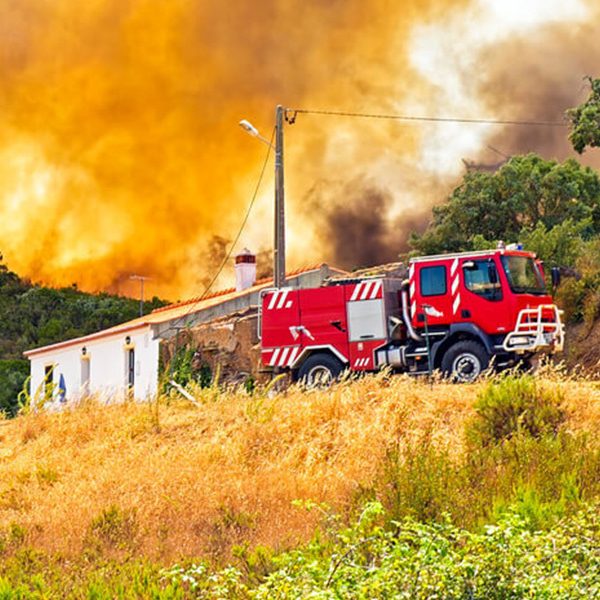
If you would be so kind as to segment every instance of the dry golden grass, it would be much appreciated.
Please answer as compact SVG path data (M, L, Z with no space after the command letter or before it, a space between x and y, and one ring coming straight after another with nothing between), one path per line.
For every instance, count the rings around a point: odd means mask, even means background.
M119 550L166 561L206 552L219 558L235 543L266 544L280 549L312 534L315 517L291 506L294 499L324 501L343 511L361 489L371 484L389 445L407 442L425 432L457 453L462 449L464 423L472 415L472 405L482 385L463 386L427 383L398 377L387 378L380 376L343 383L328 391L302 392L294 388L270 398L262 393L252 397L234 392L218 395L212 390L203 391L201 408L178 400L161 399L159 406L131 403L101 407L93 402L59 413L32 414L0 423L0 532L16 523L25 530L29 546L74 557L115 530ZM572 382L556 379L545 384L564 387L570 429L597 432L600 421L600 385L592 382ZM117 506L116 521L107 515L103 526L100 514Z

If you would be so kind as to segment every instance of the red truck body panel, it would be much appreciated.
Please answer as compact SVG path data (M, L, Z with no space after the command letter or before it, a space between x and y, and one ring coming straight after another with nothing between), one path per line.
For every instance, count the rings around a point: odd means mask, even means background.
M356 370L368 370L374 368L373 349L388 338L382 331L385 320L383 301L384 280L378 279L347 284L308 289L269 290L262 297L262 333L261 338L263 362L268 366L290 367L299 359L304 349L328 349L345 363L352 364ZM379 317L383 326L374 333L349 330L356 329L356 318L351 328L348 319L360 307L371 319Z

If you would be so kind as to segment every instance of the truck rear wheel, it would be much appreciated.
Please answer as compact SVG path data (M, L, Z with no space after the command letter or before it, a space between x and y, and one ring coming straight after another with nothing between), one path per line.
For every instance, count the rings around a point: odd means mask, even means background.
M442 359L441 365L443 373L454 381L461 383L469 383L475 380L488 367L489 361L489 356L484 347L476 341L459 341L447 350Z
M340 360L330 354L324 353L319 353L309 356L303 363L298 372L298 380L309 387L328 387L341 373L344 367Z

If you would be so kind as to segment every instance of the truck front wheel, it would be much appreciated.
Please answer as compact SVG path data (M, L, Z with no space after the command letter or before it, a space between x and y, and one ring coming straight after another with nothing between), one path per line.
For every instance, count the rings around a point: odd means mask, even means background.
M461 341L452 346L447 350L442 359L441 366L443 373L454 381L461 383L468 383L472 382L488 367L489 361L489 356L484 347L476 341Z
M344 367L340 360L330 354L322 353L318 353L310 356L303 362L298 372L298 379L309 387L329 386L340 374Z

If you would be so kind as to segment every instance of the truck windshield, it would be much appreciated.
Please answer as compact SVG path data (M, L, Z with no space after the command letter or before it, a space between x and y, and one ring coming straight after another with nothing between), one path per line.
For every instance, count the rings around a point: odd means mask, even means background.
M533 259L529 257L519 256L512 256L502 256L502 264L510 286L513 292L518 293L522 293L537 294L541 295L546 293L545 283Z

